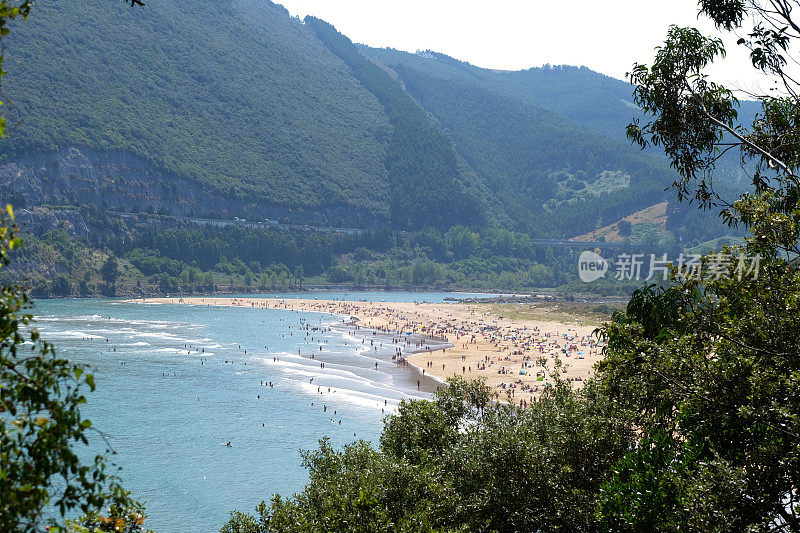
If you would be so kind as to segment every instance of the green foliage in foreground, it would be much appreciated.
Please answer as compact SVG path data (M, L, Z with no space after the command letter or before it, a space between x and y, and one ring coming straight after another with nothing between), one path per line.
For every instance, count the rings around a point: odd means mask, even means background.
M489 405L490 390L479 382L467 382L456 376L437 392L433 401L402 401L397 414L387 419L378 450L363 442L356 442L336 451L323 439L318 450L303 454L311 478L304 492L290 500L275 496L270 506L260 505L258 519L236 512L222 529L223 533L251 533L271 531L464 531L468 530L533 531L562 526L569 530L579 530L585 523L595 524L592 501L612 464L630 449L633 436L619 424L615 406L603 400L594 385L575 393L563 381L526 411L507 404Z
M5 532L28 531L39 527L46 521L53 525L58 524L56 517L77 509L87 513L99 509L108 501L123 507L130 505L130 500L114 475L108 472L108 461L105 455L97 455L87 463L78 456L78 447L87 445L92 423L81 416L80 408L86 401L84 390L94 390L94 378L80 366L58 356L51 344L41 339L32 322L30 301L20 286L1 286L0 291L0 530ZM9 252L22 245L4 216L0 220L0 268L9 264ZM9 205L5 212L13 221L13 213ZM49 506L51 517L46 519L45 512Z
M152 533L144 529L144 506L130 498L115 475L108 472L109 461L106 455L98 454L87 464L78 455L79 447L88 445L92 422L81 416L80 408L86 401L84 390L95 388L94 377L81 366L57 356L53 345L42 339L33 324L32 303L22 286L2 284L0 288L0 530L8 533L39 530L47 523L47 530L54 532L65 529L77 533L112 531L124 533ZM11 204L0 212L0 269L9 265L12 252L22 247ZM33 4L28 0L15 4L3 0L0 4L0 39L10 34L9 22L17 18L26 19ZM103 269L105 277L116 278L116 259L110 257ZM77 520L64 520L66 514L78 510L86 514ZM0 135L5 136L6 121L0 116ZM109 503L108 517L101 515L100 510ZM132 7L141 0L126 0ZM0 77L6 74L0 67ZM4 56L0 52L0 66Z
M100 533L104 532L125 533L155 533L151 530L145 528L144 523L147 517L145 508L140 502L132 501L111 504L105 516L96 510L91 511L85 515L75 520L67 520L67 532L72 533Z

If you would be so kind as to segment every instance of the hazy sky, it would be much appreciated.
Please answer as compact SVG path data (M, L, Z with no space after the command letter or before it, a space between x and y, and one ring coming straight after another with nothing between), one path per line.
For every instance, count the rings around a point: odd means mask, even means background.
M382 0L278 0L293 14L301 17L310 14L329 22L354 41L378 47L390 47L408 51L432 49L482 67L514 70L549 64L583 65L621 80L635 61L649 63L655 47L663 41L669 24L694 25L709 34L717 32L706 20L697 18L697 0L482 0L425 0L386 1ZM713 73L721 82L739 82L742 87L751 88L753 83L746 53L735 46L736 37L726 40L729 56Z

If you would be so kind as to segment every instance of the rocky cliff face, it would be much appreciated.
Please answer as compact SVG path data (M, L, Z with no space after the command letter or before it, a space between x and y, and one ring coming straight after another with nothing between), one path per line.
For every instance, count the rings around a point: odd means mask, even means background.
M97 229L92 226L92 222L86 219L82 213L71 209L52 209L40 207L15 209L15 222L24 231L29 231L35 234L41 234L54 229L64 229L68 234L89 239Z
M193 180L161 170L151 163L130 153L121 151L100 151L85 147L68 147L48 152L28 155L0 165L0 199L16 203L20 208L45 205L66 206L89 204L105 210L129 212L147 212L181 216L192 216L228 219L239 217L258 220L267 218L302 224L333 225L356 227L375 226L380 223L364 213L343 206L317 211L311 211L268 203L255 203L244 197L231 197L205 189Z

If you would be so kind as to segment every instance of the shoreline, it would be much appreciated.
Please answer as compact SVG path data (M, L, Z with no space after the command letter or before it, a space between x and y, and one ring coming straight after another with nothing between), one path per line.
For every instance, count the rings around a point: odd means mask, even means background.
M398 368L403 367L415 374L415 378L421 380L420 387L416 391L431 392L440 385L445 383L444 379L424 371L422 367L412 363L408 360L408 356L425 351L421 349L409 351L408 355L402 354L399 360L392 356L391 361ZM350 316L348 321L342 321L329 326L333 329L353 332L353 334L360 332L373 332L373 336L378 335L385 337L395 338L399 333L395 331L387 331L360 324L361 320L358 316ZM417 340L427 345L431 345L433 352L453 347L452 343L439 340L423 334L415 333L412 340ZM310 310L305 310L309 312L317 312ZM334 315L330 316L345 316L343 315Z
M460 375L468 379L485 378L496 398L518 402L524 406L553 382L554 361L557 357L564 366L559 375L579 387L592 373L593 366L602 356L602 345L591 336L599 321L578 319L555 306L540 305L536 302L526 310L535 312L527 315L516 306L502 306L480 303L465 303L375 302L308 299L215 297L161 298L125 299L126 302L144 304L209 305L242 308L275 309L315 312L350 318L356 328L368 328L406 340L400 347L404 361L419 374L441 383L449 376Z

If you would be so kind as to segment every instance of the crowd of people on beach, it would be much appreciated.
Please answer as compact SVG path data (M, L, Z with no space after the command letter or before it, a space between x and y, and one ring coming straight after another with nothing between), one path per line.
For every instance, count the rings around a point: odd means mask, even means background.
M588 376L593 362L602 355L603 344L592 335L592 328L553 322L541 325L531 321L507 319L476 307L457 304L433 304L418 302L378 302L295 299L225 299L209 298L194 302L255 308L312 311L345 316L342 320L353 327L354 333L362 328L391 337L395 350L392 360L398 365L418 372L417 388L422 388L427 378L441 383L447 376L460 375L469 378L485 378L498 400L518 402L524 407L535 401L538 395L558 379L570 381L579 387ZM379 345L367 340L370 334L365 331L360 340L377 352Z

